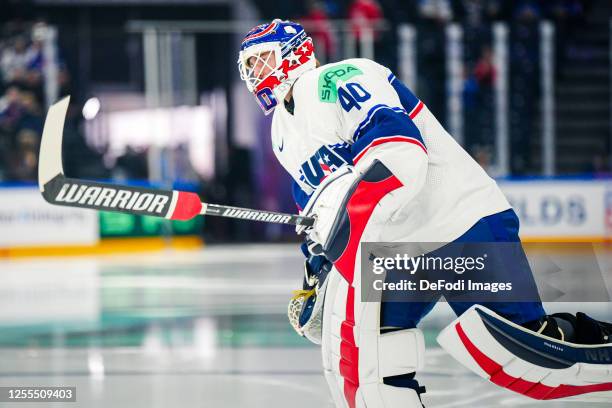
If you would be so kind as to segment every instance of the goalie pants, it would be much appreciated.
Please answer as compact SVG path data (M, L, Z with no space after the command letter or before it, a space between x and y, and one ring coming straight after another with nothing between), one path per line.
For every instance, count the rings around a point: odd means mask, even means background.
M454 242L458 243L481 242L512 242L521 243L518 235L519 227L519 221L515 212L511 209L482 218ZM440 294L425 302L383 302L381 306L381 327L415 328L423 317L432 310L441 295ZM488 302L478 302L514 323L519 324L538 319L544 316L545 312L540 301L509 302L505 301L494 301ZM499 263L509 266L507 270L499 271L497 278L505 274L521 275L524 284L536 288L533 275L522 247L518 244L516 251L494 251L488 256L496 256ZM455 302L449 299L448 304L458 316L462 314L477 302L474 302ZM498 292L501 296L503 292Z

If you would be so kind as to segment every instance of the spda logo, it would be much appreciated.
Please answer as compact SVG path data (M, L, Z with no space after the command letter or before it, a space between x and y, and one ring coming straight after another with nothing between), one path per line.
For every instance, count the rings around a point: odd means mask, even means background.
M78 206L99 207L111 209L123 209L158 214L165 214L164 210L170 199L170 194L157 194L135 190L119 189L91 185L72 183L64 183L53 201L71 204Z
M327 103L334 103L338 100L337 81L339 80L346 81L356 75L362 74L362 70L351 64L337 64L323 71L319 76L318 87L319 101Z

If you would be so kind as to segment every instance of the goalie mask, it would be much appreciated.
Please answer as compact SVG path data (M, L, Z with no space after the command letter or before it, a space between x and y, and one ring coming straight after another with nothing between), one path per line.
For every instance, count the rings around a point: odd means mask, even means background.
M242 80L246 82L248 90L254 94L259 104L266 115L272 112L280 100L284 98L295 80L303 73L316 67L316 63L312 39L308 37L302 26L296 23L276 19L269 23L257 26L248 33L242 42L238 60L238 66Z

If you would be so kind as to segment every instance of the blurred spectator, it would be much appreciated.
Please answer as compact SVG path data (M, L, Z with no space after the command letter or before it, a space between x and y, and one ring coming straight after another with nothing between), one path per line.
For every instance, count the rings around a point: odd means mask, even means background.
M485 12L486 2L483 0L462 0L461 5L462 19L468 27L481 27L483 23L485 16Z
M5 82L12 82L20 80L25 74L25 72L31 58L27 51L27 44L25 38L22 36L18 36L12 40L11 44L3 50L0 60L0 67L2 70L2 75Z
M28 129L36 132L42 135L43 126L44 122L42 110L35 96L32 92L26 91L21 93L20 103L22 108L22 113L18 125L18 129Z
M24 128L31 129L35 131L42 132L42 113L39 105L34 96L30 91L22 90L15 86L10 86L4 97L0 98L0 127L9 132L16 132Z
M481 53L471 72L469 72L464 84L463 97L464 103L465 125L465 136L467 145L491 145L494 132L493 123L493 115L494 97L493 88L496 76L496 70L493 61L493 55L490 47L486 46L481 48Z
M336 41L324 3L317 0L309 0L307 3L307 14L301 20L306 26L307 31L313 39L315 46L317 57L323 64L329 61L336 54Z
M5 93L0 99L0 128L6 132L10 132L14 131L21 114L22 107L20 103L20 91L17 86L10 86Z
M474 69L474 75L481 87L492 87L494 83L496 75L496 70L493 61L493 54L491 48L487 46L482 48L482 53Z
M350 22L352 31L356 39L360 39L362 34L365 29L373 31L375 39L379 38L380 34L379 31L375 30L377 23L384 18L383 12L380 6L376 0L353 0L348 9L348 18Z
M516 2L514 10L514 18L522 22L530 22L536 20L541 17L541 9L538 2L534 0L522 0Z
M474 121L469 119L468 113L475 110L477 105L477 99L479 90L479 86L478 82L473 74L473 70L467 70L467 74L464 74L463 90L462 91L463 105L466 115L468 115L466 119L467 124L472 123Z
M340 18L342 17L342 11L343 11L339 0L323 0L324 7L327 12L328 16L333 19Z
M445 23L453 19L453 10L452 5L450 0L419 0L418 4L418 8L420 16L425 20L429 20L433 22L441 23Z
M43 52L47 30L47 24L40 22L33 24L21 21L4 23L0 38L0 181L26 181L31 182L36 180L36 167L38 151L44 123L44 81L43 70L46 63ZM106 174L102 166L101 156L97 155L85 144L81 133L77 130L78 120L69 112L64 137L64 143L71 152L65 164L70 169L70 173L79 176L89 175L102 176ZM65 65L59 61L55 62L60 66L57 78L60 94L65 94L69 86L69 76Z
M41 85L42 71L42 56L40 50L35 46L29 45L25 36L21 35L14 39L12 45L4 49L0 60L0 64L3 80L8 83L16 83L33 88Z
M507 2L503 0L463 0L459 1L455 1L451 3L452 7L453 17L464 24L468 28L475 28L482 29L485 24L504 19L507 14Z
M581 0L552 0L547 2L547 6L548 14L557 22L577 21L583 16L585 6Z
M6 93L0 100L0 130L2 157L4 168L0 170L5 179L22 181L36 181L36 173L37 151L43 124L43 118L41 109L33 93L13 85L9 87Z
M37 177L38 152L40 139L40 134L30 129L23 129L18 132L14 147L14 152L9 157L9 164L8 179L16 181L35 181Z
M485 0L486 5L485 6L485 17L488 22L492 22L501 20L505 18L506 14L506 10L507 8L505 2L502 0Z

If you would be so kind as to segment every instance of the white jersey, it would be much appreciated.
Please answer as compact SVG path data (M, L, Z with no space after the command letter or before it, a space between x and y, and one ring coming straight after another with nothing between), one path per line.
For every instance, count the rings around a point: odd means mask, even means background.
M382 161L403 183L400 193L392 193L393 212L380 234L381 241L448 242L455 240L483 217L509 209L510 205L496 184L445 130L424 104L385 67L366 59L349 59L336 63L328 64L304 73L295 83L293 89L293 106L288 106L281 101L274 111L272 126L272 145L277 158L294 180L294 196L301 209L323 178L343 165L353 165L362 171L375 159Z

